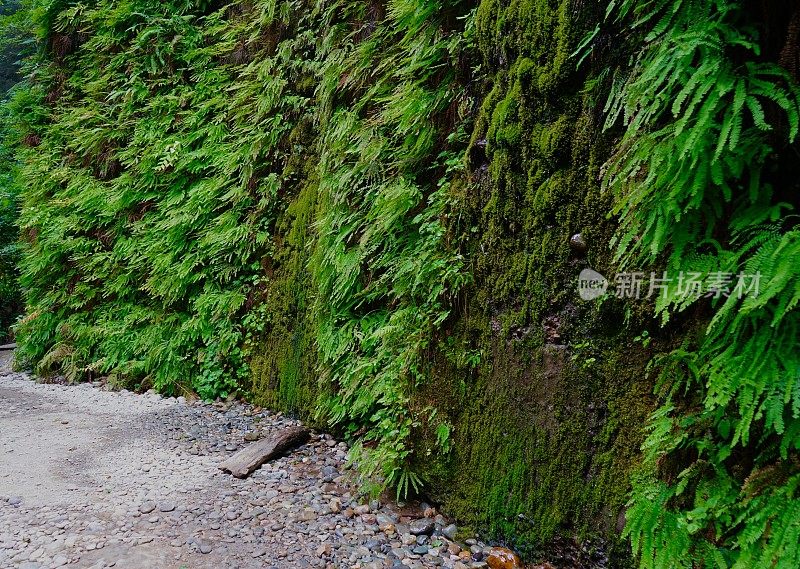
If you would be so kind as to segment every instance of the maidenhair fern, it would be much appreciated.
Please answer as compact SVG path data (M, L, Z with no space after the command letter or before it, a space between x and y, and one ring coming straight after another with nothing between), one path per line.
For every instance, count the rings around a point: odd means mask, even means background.
M315 256L311 263L318 288L319 342L326 380L335 388L321 406L324 417L363 435L352 456L370 480L374 477L397 488L400 495L419 486L420 479L409 469L412 450L410 436L419 419L409 407L412 389L425 378L423 356L449 312L449 300L466 279L461 257L446 248L442 219L447 213L448 188L460 166L457 149L465 146L463 129L450 136L442 147L443 127L447 127L445 111L465 98L456 81L454 66L463 42L461 31L444 29L443 10L465 10L459 2L445 7L434 2L424 6L403 0L389 3L385 19L366 22L352 32L336 6L327 12L337 45L324 55L322 101L326 123L321 142L320 188L324 201Z
M368 478L396 486L403 494L421 483L411 469L411 433L420 419L409 403L416 384L425 380L424 355L449 312L450 302L466 278L462 260L448 244L445 230L451 184L460 181L470 103L460 76L469 6L461 2L389 2L386 7L342 0L331 3L265 0L221 6L203 0L101 2L31 2L42 50L29 64L31 84L15 101L15 114L26 134L18 140L22 166L17 181L24 195L21 225L26 250L21 270L30 312L19 327L19 357L43 372L63 372L71 379L108 376L123 384L150 385L167 392L186 386L207 399L232 394L248 380L248 339L265 328L258 302L268 302L270 273L283 241L276 227L299 186L314 186L319 219L310 221L309 271L316 295L312 316L324 386L319 414L357 440L354 458Z
M86 4L73 2L35 3L31 10L41 28L42 52L29 64L32 86L14 101L18 120L29 133L21 139L19 184L25 187L21 223L26 249L21 271L30 312L19 328L19 357L38 366L39 371L61 369L74 378L100 374L173 392L179 383L208 398L230 395L247 375L241 319L246 301L262 276L261 259L271 251L271 225L283 206L278 193L289 181L283 170L293 150L287 139L310 109L310 94L295 86L314 74L313 63L299 54L315 41L300 21L313 15L298 8L288 14L272 0L264 0L245 12L234 4L212 11L207 2L166 3L141 0L121 4L109 1Z
M607 186L617 195L621 225L617 241L618 255L628 262L664 263L668 273L693 271L705 276L716 274L742 275L758 281L758 290L737 291L731 283L729 294L716 299L663 297L656 307L665 321L691 304L711 302L715 313L697 349L689 346L661 360L663 405L650 421L643 468L634 482L626 529L643 568L701 567L792 568L800 566L800 361L797 349L800 327L800 274L797 269L800 241L792 206L776 197L790 195L781 155L791 152L800 127L800 98L793 77L763 56L761 37L746 3L733 0L662 0L646 2L627 0L608 7L618 22L631 26L644 45L625 76L619 77L607 107L609 126L621 120L627 130L605 174Z

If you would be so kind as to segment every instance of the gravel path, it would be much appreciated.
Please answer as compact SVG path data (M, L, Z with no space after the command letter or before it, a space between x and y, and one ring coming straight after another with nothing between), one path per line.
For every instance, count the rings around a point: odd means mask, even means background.
M59 567L153 569L291 568L486 567L485 563L470 558L469 545L459 545L445 538L456 530L434 511L356 502L345 465L346 447L325 435L314 435L310 442L286 457L270 462L244 481L219 472L217 465L252 438L297 422L250 406L193 404L157 395L107 391L96 385L61 386L33 383L26 374L11 373L0 360L0 568L39 569ZM477 559L481 545L470 540Z

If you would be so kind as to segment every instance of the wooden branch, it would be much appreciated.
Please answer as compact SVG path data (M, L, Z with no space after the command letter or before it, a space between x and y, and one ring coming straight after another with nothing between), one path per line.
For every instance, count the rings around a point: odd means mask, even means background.
M289 427L271 436L251 444L227 459L219 465L219 469L229 473L238 478L245 478L270 459L278 457L287 451L307 441L309 437L309 431L304 427Z

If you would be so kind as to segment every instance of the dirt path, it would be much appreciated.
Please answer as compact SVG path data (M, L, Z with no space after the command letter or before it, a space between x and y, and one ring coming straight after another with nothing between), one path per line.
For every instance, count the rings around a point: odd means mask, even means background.
M229 407L192 404L170 398L108 391L88 385L70 386L35 384L25 375L0 371L0 568L40 569L57 567L153 569L355 567L485 567L466 558L468 553L442 536L443 518L412 524L414 511L398 512L376 503L361 507L353 498L344 467L345 447L326 436L317 436L291 455L268 464L245 481L235 479L218 471L217 464L243 445L245 432L268 432L293 424L291 420L238 404Z

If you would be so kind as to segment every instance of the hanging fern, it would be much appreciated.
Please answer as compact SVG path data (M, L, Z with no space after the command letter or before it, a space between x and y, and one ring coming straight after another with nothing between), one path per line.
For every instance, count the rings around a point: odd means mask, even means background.
M322 102L326 126L321 141L320 189L324 199L319 235L311 265L318 290L316 309L320 323L319 346L325 369L324 381L333 386L330 397L322 401L321 416L363 435L352 453L367 481L376 479L404 494L420 487L421 481L411 469L411 433L420 420L409 408L410 396L417 384L426 380L422 358L449 313L450 300L466 280L462 257L448 250L442 219L447 214L449 185L457 177L466 140L464 125L441 144L443 127L455 127L444 122L446 110L466 100L454 74L463 39L461 30L447 30L443 25L445 11L465 11L460 1L446 6L401 1L388 3L385 18L365 22L350 32L339 5L327 11L336 46L324 55Z
M20 222L25 243L21 274L30 314L19 326L19 357L44 371L63 371L75 378L105 375L124 383L152 385L169 393L184 385L206 398L226 396L240 388L248 373L242 319L245 305L263 276L260 261L271 252L272 225L283 206L278 193L293 181L286 165L295 150L289 142L293 129L308 119L312 94L301 84L314 74L314 63L302 55L315 41L309 31L314 13L265 0L244 11L233 5L211 10L208 2L159 2L139 0L126 3L32 2L29 11L39 31L40 53L28 62L32 86L20 92L13 104L18 121L26 132L19 140L21 166L17 179L24 198ZM272 31L277 43L263 37Z
M284 239L279 226L300 185L318 194L308 221L311 292L317 298L307 322L317 342L323 384L319 415L347 432L356 441L354 457L368 480L397 487L404 494L422 482L411 469L411 432L421 419L410 409L411 393L425 378L423 357L449 313L451 300L467 278L462 258L448 246L445 230L451 183L460 181L471 103L459 72L470 9L464 2L390 2L386 6L341 0L329 3L267 0L223 5L203 1L31 2L30 13L39 32L39 54L28 63L32 83L14 102L14 112L25 133L17 142L22 166L16 180L24 197L20 223L25 246L21 272L30 312L19 326L19 357L43 373L63 373L73 380L104 375L120 383L152 386L168 393L188 387L206 398L225 397L247 385L253 338L268 328L258 302L269 303L269 280Z
M699 346L662 359L664 404L652 417L644 450L644 464L634 483L626 529L643 568L699 567L790 568L800 567L800 357L796 348L800 332L800 274L797 269L800 239L791 205L775 198L787 194L780 176L780 157L796 139L800 125L800 91L788 72L763 58L759 35L744 1L665 0L645 2L626 1L610 5L609 14L641 35L644 45L607 103L607 126L622 121L626 132L606 171L605 184L616 194L621 225L616 242L618 257L627 262L664 263L668 272L695 271L706 276L715 274L748 275L759 277L759 291L736 291L713 302L714 314ZM656 306L664 321L702 299L665 298Z

